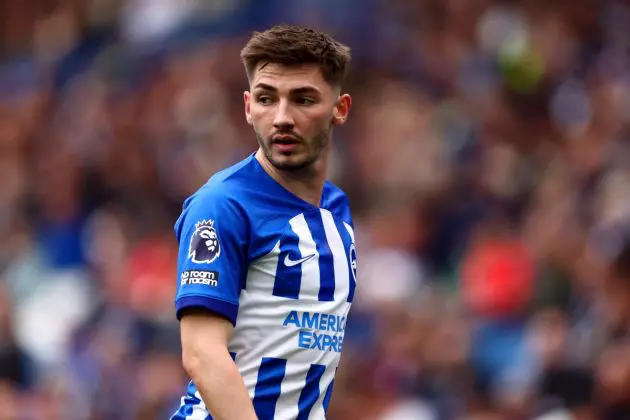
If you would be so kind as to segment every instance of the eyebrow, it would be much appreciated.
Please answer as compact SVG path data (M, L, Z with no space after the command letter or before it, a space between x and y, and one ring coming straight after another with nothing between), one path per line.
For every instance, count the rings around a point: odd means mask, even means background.
M291 90L290 93L295 95L296 94L321 94L321 92L316 88L312 86L305 86L297 88ZM272 92L277 92L278 90L274 86L263 83L257 83L254 87L254 89L260 89Z

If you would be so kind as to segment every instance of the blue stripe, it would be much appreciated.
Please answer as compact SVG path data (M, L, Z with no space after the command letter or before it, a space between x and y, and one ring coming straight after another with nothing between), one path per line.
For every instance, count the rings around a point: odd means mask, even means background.
M351 253L351 249L353 245L352 239L344 223L336 218L335 219L335 225L342 239L347 254L349 278L349 291L348 295L347 302L352 302L354 297L356 286L355 272L352 266L352 260L353 256L356 260L356 250L354 250L354 257Z
M299 296L302 274L301 263L288 268L283 262L288 254L290 259L299 260L302 256L298 248L299 239L288 224L288 230L284 232L282 246L278 261L275 278L273 292L274 296L289 298L298 300Z
M334 384L334 380L333 380L328 387L323 401L323 407L325 414L328 410L328 409L332 395Z
M185 404L180 405L179 409L171 416L169 420L185 420L188 412L192 413L192 406L187 403L185 398L184 403Z
M326 369L325 365L312 364L307 374L305 386L300 395L298 403L299 413L296 420L307 420L311 411L319 396L319 383Z
M195 407L201 405L201 400L194 395L197 389L195 385L190 381L187 390L188 395L184 397L183 402L177 411L171 416L170 420L187 420L188 416L192 415Z
M197 399L195 395L197 391L197 388L195 384L191 381L188 383L187 390L187 395L195 398L196 399Z
M285 374L287 360L276 358L263 358L259 369L253 402L255 411L259 420L273 420L277 401L281 393L281 384Z
M321 212L314 213L310 212L309 214L305 214L305 218L314 240L319 256L320 286L318 301L333 301L335 288L334 262L333 255L328 243L324 228Z

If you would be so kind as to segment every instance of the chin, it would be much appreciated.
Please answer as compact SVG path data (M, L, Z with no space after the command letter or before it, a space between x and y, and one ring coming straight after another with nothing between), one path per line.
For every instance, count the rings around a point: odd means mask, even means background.
M274 156L270 161L272 165L278 169L282 170L291 171L295 171L303 169L311 165L313 163L306 156L294 155L281 155L279 156Z

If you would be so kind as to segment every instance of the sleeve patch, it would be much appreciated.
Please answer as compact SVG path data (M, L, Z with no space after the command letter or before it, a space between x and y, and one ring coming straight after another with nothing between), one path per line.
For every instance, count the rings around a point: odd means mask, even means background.
M191 261L198 264L211 263L220 256L221 249L218 234L214 227L214 220L204 220L196 223L194 232L191 236L188 255Z
M191 285L196 285L196 284L209 286L212 287L218 287L219 273L215 271L203 270L186 270L181 273L180 282L180 286Z

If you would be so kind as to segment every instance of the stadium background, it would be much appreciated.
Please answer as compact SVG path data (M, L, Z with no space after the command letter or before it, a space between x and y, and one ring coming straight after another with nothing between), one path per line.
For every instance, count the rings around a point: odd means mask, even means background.
M252 152L256 143L243 117L241 93L247 84L237 54L251 32L284 21L323 28L353 48L354 58L347 85L355 100L349 123L335 133L331 178L350 193L359 244L359 291L347 329L345 349L330 410L329 420L482 419L524 419L552 413L559 419L630 419L630 347L610 330L628 309L627 286L606 287L605 272L618 247L620 230L615 227L630 211L629 132L630 124L630 2L598 0L360 0L268 0L22 0L0 1L0 419L75 420L166 419L177 404L186 379L180 367L178 332L173 313L176 249L172 226L183 200L213 173Z

